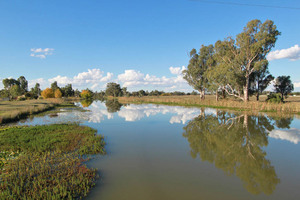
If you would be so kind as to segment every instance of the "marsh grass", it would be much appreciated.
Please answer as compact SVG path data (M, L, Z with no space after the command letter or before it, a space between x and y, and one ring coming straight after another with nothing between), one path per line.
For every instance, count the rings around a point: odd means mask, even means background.
M49 110L53 108L59 103L58 101L48 100L27 100L25 101L4 101L0 102L0 124L19 120L20 119L28 116L34 114Z
M255 101L254 99L250 99L250 101L245 103L237 99L229 98L231 99L223 99L216 101L214 96L210 95L207 95L205 100L200 101L199 96L189 95L183 96L159 96L153 97L155 96L135 97L119 97L118 100L122 103L150 103L155 104L174 105L183 106L204 107L208 107L220 109L224 109L242 111L268 112L287 113L299 114L300 110L300 97L290 97L286 103L282 103L278 104L274 103L269 103L264 101L266 97L262 96L260 101Z
M13 127L0 129L0 152L6 152L6 157L13 152L21 152L14 159L6 160L0 169L0 199L76 199L86 196L94 184L97 177L96 170L87 168L84 162L88 160L88 155L99 153L105 154L104 146L105 144L103 137L96 134L96 130L89 127L81 126L74 124L56 124L50 125L27 127Z
M4 101L0 102L0 124L2 123L6 123L21 120L19 119L25 118L31 115L35 115L43 113L50 112L47 114L62 112L58 109L61 108L76 109L80 111L84 111L84 109L81 109L68 99L58 99L52 98L54 99L41 100L37 100L15 101ZM52 109L56 108L56 110Z

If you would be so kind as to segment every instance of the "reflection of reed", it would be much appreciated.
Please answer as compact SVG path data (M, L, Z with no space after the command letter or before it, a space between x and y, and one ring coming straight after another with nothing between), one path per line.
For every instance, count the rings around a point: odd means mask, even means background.
M214 164L216 167L221 169L228 174L236 174L242 181L245 187L250 193L255 194L263 193L272 194L276 186L280 181L276 174L274 167L271 165L270 161L266 159L266 153L261 149L268 145L268 133L274 129L273 121L265 116L250 116L243 114L238 116L224 112L218 112L218 115L200 115L188 123L184 128L183 136L189 141L191 150L191 157L196 158L198 154L203 161L208 161Z

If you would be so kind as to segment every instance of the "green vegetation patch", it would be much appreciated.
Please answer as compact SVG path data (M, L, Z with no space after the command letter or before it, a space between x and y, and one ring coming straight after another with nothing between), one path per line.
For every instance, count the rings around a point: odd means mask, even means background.
M26 127L14 127L0 130L0 191L0 199L69 199L80 198L87 195L90 189L95 183L97 175L96 170L87 168L84 162L87 161L89 155L98 153L105 154L104 146L105 144L103 137L96 134L96 130L89 127L81 126L74 124L57 124L53 125L49 125Z

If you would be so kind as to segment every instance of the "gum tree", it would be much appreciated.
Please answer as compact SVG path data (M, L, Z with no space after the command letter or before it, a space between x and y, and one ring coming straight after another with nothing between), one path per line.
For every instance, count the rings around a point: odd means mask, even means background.
M237 35L235 40L231 38L216 43L219 61L219 64L227 69L227 71L233 75L231 81L227 83L225 88L227 93L230 95L235 96L245 101L249 101L249 91L251 80L251 75L256 72L260 72L265 65L267 61L266 56L275 45L277 38L280 34L276 26L272 20L266 20L263 24L260 20L255 20L249 21L243 32Z

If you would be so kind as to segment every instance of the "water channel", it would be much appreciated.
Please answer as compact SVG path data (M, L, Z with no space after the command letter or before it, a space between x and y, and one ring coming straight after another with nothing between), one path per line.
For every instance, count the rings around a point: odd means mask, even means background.
M90 167L97 168L101 177L86 199L117 200L115 199L130 200L150 200L185 199L183 200L207 199L300 199L300 193L300 135L300 116L279 117L263 114L252 116L246 113L230 112L208 108L188 108L184 107L146 104L136 105L122 105L115 101L99 102L86 103L82 104L88 112L71 111L24 120L18 123L22 125L29 125L70 122L75 122L95 128L99 134L105 135L107 155L103 156L97 156L87 163Z

